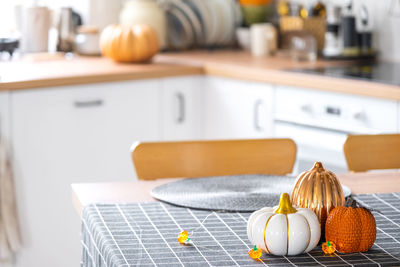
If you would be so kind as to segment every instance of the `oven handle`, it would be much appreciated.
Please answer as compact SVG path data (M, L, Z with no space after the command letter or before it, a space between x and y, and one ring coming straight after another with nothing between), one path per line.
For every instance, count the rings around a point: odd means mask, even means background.
M322 130L337 133L349 135L350 134L378 134L383 132L377 130L371 129L370 128L368 132L358 132L346 130L336 129L338 128L332 128L321 126L309 124L302 123L280 119L276 119L273 121L278 122L293 125L306 127L312 129Z

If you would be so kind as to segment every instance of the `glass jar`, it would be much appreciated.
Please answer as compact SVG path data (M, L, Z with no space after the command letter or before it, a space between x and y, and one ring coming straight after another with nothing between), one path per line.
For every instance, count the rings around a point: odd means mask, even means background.
M290 55L292 60L299 61L315 61L317 58L317 42L315 37L311 34L305 31L292 31L290 38Z
M156 0L130 0L125 3L120 15L119 19L121 24L129 25L140 24L146 24L152 27L156 31L159 38L160 46L161 48L165 48L166 42L166 20L164 12L159 5Z

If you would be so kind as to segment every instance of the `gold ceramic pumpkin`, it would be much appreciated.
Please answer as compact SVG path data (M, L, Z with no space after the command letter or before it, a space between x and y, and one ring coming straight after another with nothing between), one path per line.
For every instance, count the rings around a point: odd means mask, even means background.
M144 62L150 60L159 50L159 41L156 33L150 26L142 24L132 26L112 24L105 28L101 34L100 43L100 47L103 55L119 62Z
M303 208L308 208L313 210L316 214L321 224L321 232L324 233L326 220L329 213L334 207L343 206L345 203L344 195L340 184L335 174L331 171L325 170L321 162L316 162L313 168L302 173L298 176L291 194L291 203L296 206Z

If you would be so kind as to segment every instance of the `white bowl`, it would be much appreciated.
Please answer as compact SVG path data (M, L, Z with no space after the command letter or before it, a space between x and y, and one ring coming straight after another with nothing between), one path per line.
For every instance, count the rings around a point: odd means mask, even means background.
M250 51L250 29L248 28L240 27L236 29L236 37L239 45L243 50Z

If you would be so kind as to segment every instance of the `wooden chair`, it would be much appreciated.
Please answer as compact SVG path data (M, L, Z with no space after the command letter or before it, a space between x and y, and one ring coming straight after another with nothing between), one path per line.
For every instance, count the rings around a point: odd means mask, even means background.
M293 167L296 157L296 145L292 139L260 139L258 140L235 140L213 141L167 142L153 142L135 143L132 147L132 159L139 179L144 180L148 180L160 178L193 177L199 177L242 174L267 174L284 175L292 172Z
M349 170L355 172L361 172L369 170L388 169L396 169L400 168L400 134L381 134L377 135L349 135L344 145L344 152Z

